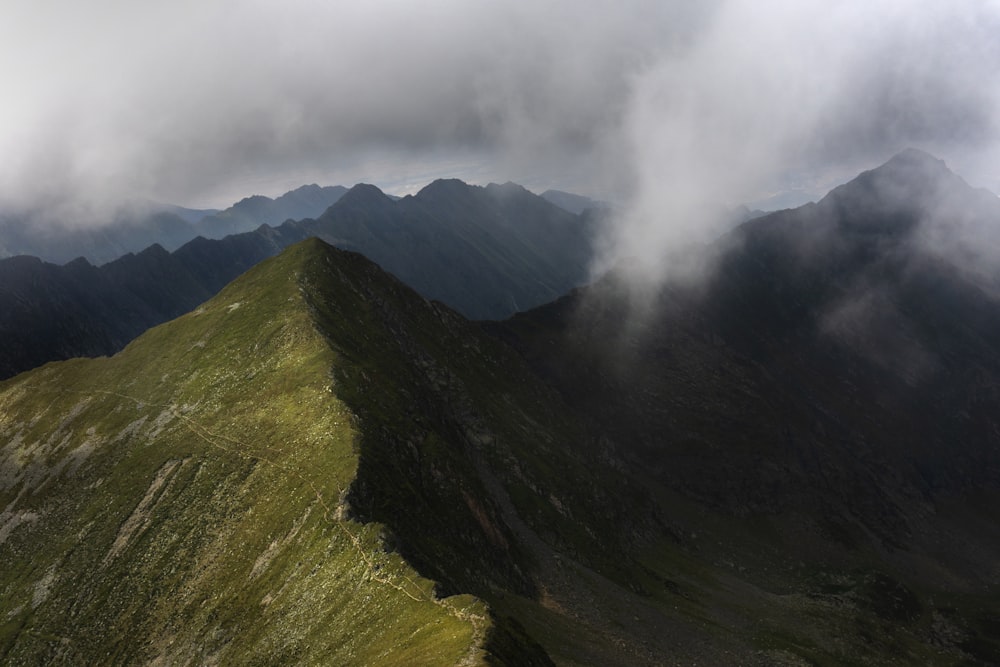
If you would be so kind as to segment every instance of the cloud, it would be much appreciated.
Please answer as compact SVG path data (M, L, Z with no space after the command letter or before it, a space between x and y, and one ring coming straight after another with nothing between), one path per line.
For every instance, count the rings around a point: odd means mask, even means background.
M496 163L498 170L556 172L587 156L599 164L605 138L613 136L627 92L627 73L657 36L647 29L638 44L631 41L642 32L640 16L647 9L656 16L655 3L610 4L582 9L566 1L537 6L492 2L363 3L191 1L151 5L102 0L86 4L43 1L17 3L0 24L0 71L9 88L0 115L0 196L9 201L67 196L113 197L138 191L181 200L204 198L225 184L283 179L283 175L341 173L392 157L433 171L432 162Z
M792 183L810 185L871 163L912 142L944 155L950 162L989 165L996 143L997 5L971 1L915 8L911 2L751 2L736 0L692 3L633 0L589 3L432 0L425 3L207 0L149 4L109 0L15 0L5 5L0 23L0 78L6 85L0 119L0 200L9 204L69 200L97 206L124 196L146 196L184 204L223 205L252 191L273 195L303 182L372 182L410 187L425 174L514 181L539 188L556 187L631 203L608 247L652 258L712 228L702 211L706 202L740 202Z
M820 194L833 185L911 145L947 156L953 165L997 155L1000 58L996 39L1000 10L996 3L967 2L935 4L892 1L824 3L809 0L769 3L734 0L721 4L687 47L660 58L636 78L624 123L635 185L628 210L610 234L611 254L637 258L631 264L643 277L658 280L685 262L670 256L672 250L683 249L711 239L722 230L719 202L754 201L784 183L814 188Z
M930 373L940 369L940 361L933 352L923 345L915 325L897 306L893 288L879 284L867 284L852 285L845 296L824 311L818 324L820 332L849 347L867 361L892 373L910 384L917 384Z

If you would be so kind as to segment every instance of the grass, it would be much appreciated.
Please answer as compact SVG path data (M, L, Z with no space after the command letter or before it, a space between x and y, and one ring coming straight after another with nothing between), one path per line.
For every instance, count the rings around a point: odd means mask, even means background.
M851 522L817 521L810 513L746 511L737 517L627 468L581 418L507 347L450 311L424 300L359 256L339 253L313 240L257 267L193 313L148 332L115 358L59 362L0 384L0 659L0 663L307 664L515 665L651 664L663 657L682 663L737 664L750 659L778 664L958 664L963 658L994 659L998 623L992 595L943 595L896 567ZM701 440L680 442L679 459L697 456ZM984 501L981 522L992 520L994 503Z
M331 391L331 370L340 361L318 332L300 291L302 265L319 247L308 243L255 268L196 311L150 331L113 358L51 364L0 385L0 527L12 517L38 516L11 529L0 547L0 660L6 664L116 662L255 664L476 664L484 659L480 645L488 623L486 605L469 596L438 601L431 581L420 577L399 555L385 551L381 527L348 520L341 504L357 472L359 433L354 415Z

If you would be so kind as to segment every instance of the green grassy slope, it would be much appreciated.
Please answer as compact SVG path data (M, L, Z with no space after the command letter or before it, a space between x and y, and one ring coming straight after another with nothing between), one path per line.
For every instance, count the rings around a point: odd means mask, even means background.
M9 663L78 662L401 664L552 664L547 654L564 664L634 663L637 655L656 656L633 631L622 631L638 602L635 546L661 530L645 496L632 488L605 442L593 436L550 388L538 381L516 353L445 307L427 301L362 257L312 239L256 267L198 310L144 335L114 358L54 363L0 384L0 558L11 565L0 573L0 657Z
M645 356L647 372L632 389L589 346L605 340L596 324L592 336L563 337L553 308L508 323L550 366L551 388L512 347L442 305L429 302L364 258L311 239L254 268L196 311L148 332L114 358L54 363L0 384L0 664L660 665L665 664L961 664L996 661L995 571L978 567L995 555L996 495L984 495L973 513L966 499L937 503L913 549L886 548L858 522L839 521L806 503L732 509L704 499L682 478L739 498L720 459L684 455L698 444L675 439L661 465L644 464L638 438L677 400L690 403L679 413L708 438L712 403L695 410L702 397L738 407L741 395L757 407L753 368L714 358L719 347L690 334L683 321L669 328L668 350L687 351L680 356ZM636 418L609 429L608 414L631 408ZM941 556L962 543L963 570ZM720 430L719 447L740 442Z
M310 241L258 266L196 311L148 332L114 358L54 363L0 384L0 662L7 664L151 663L156 664L477 664L485 658L480 645L488 629L486 606L468 595L436 599L432 584L383 546L382 528L346 519L344 499L357 471L359 432L356 418L331 391L331 371L340 360L317 331L302 292L302 266L321 246Z

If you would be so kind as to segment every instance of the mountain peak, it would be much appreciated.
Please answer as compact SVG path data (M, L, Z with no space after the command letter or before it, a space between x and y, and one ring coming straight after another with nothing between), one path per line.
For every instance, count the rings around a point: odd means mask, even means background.
M385 214L395 209L395 201L374 185L364 183L360 183L353 186L319 216L316 220L328 220L332 216L336 216L338 212L348 212L352 215Z
M337 199L349 190L345 187L340 185L330 186L320 186L317 184L313 183L300 186L293 190L286 192L275 200L276 203L291 202L297 200L316 200L329 205L335 202Z
M365 183L359 183L350 188L340 199L337 203L343 205L356 205L360 204L364 205L379 204L391 204L392 200L382 191L376 186Z
M427 185L418 192L416 197L421 198L432 197L451 196L467 192L472 187L460 179L452 178L446 179L437 179Z
M319 185L315 183L305 184L287 192L282 196L298 193L305 193L318 192L322 189Z
M244 198L235 203L232 208L263 205L273 201L273 199L264 195L255 194Z
M487 189L494 189L504 191L528 192L528 190L521 185L511 181L506 181L504 184L500 184L492 182L487 185Z
M486 192L496 197L507 198L528 196L533 198L537 196L532 193L524 187L511 181L508 181L502 184L490 183L486 186Z
M922 150L914 148L906 148L892 157L884 164L872 171L884 174L891 174L895 180L905 180L915 185L922 183L926 184L929 180L937 181L941 179L956 179L955 174L949 169L944 161Z
M846 228L897 232L911 229L931 212L941 208L945 202L961 200L972 193L973 189L950 170L943 161L919 149L909 148L897 154L881 166L862 173L851 181L832 190L819 204L823 208L835 212Z
M385 193L381 189L374 185L366 183L358 183L349 189L347 194L353 197L358 196L377 196L386 197Z
M914 147L907 147L899 152L890 159L890 162L896 160L905 160L929 162L944 164L944 161L925 151Z

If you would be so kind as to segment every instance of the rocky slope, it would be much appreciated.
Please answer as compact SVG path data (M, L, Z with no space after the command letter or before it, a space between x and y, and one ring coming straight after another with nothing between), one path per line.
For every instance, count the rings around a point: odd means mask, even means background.
M836 190L815 205L769 215L745 224L714 247L715 267L706 283L674 282L639 295L622 271L551 305L518 316L493 330L516 346L578 412L627 452L674 525L683 551L722 566L773 598L750 633L755 642L818 664L918 664L993 663L1000 659L994 621L1000 616L995 560L1000 544L995 501L1000 497L1000 341L1000 306L988 256L991 227L1000 223L1000 204L995 196L971 189L931 156L911 150ZM938 241L945 228L951 232L947 246ZM798 620L781 617L798 608ZM814 621L825 614L825 629Z

